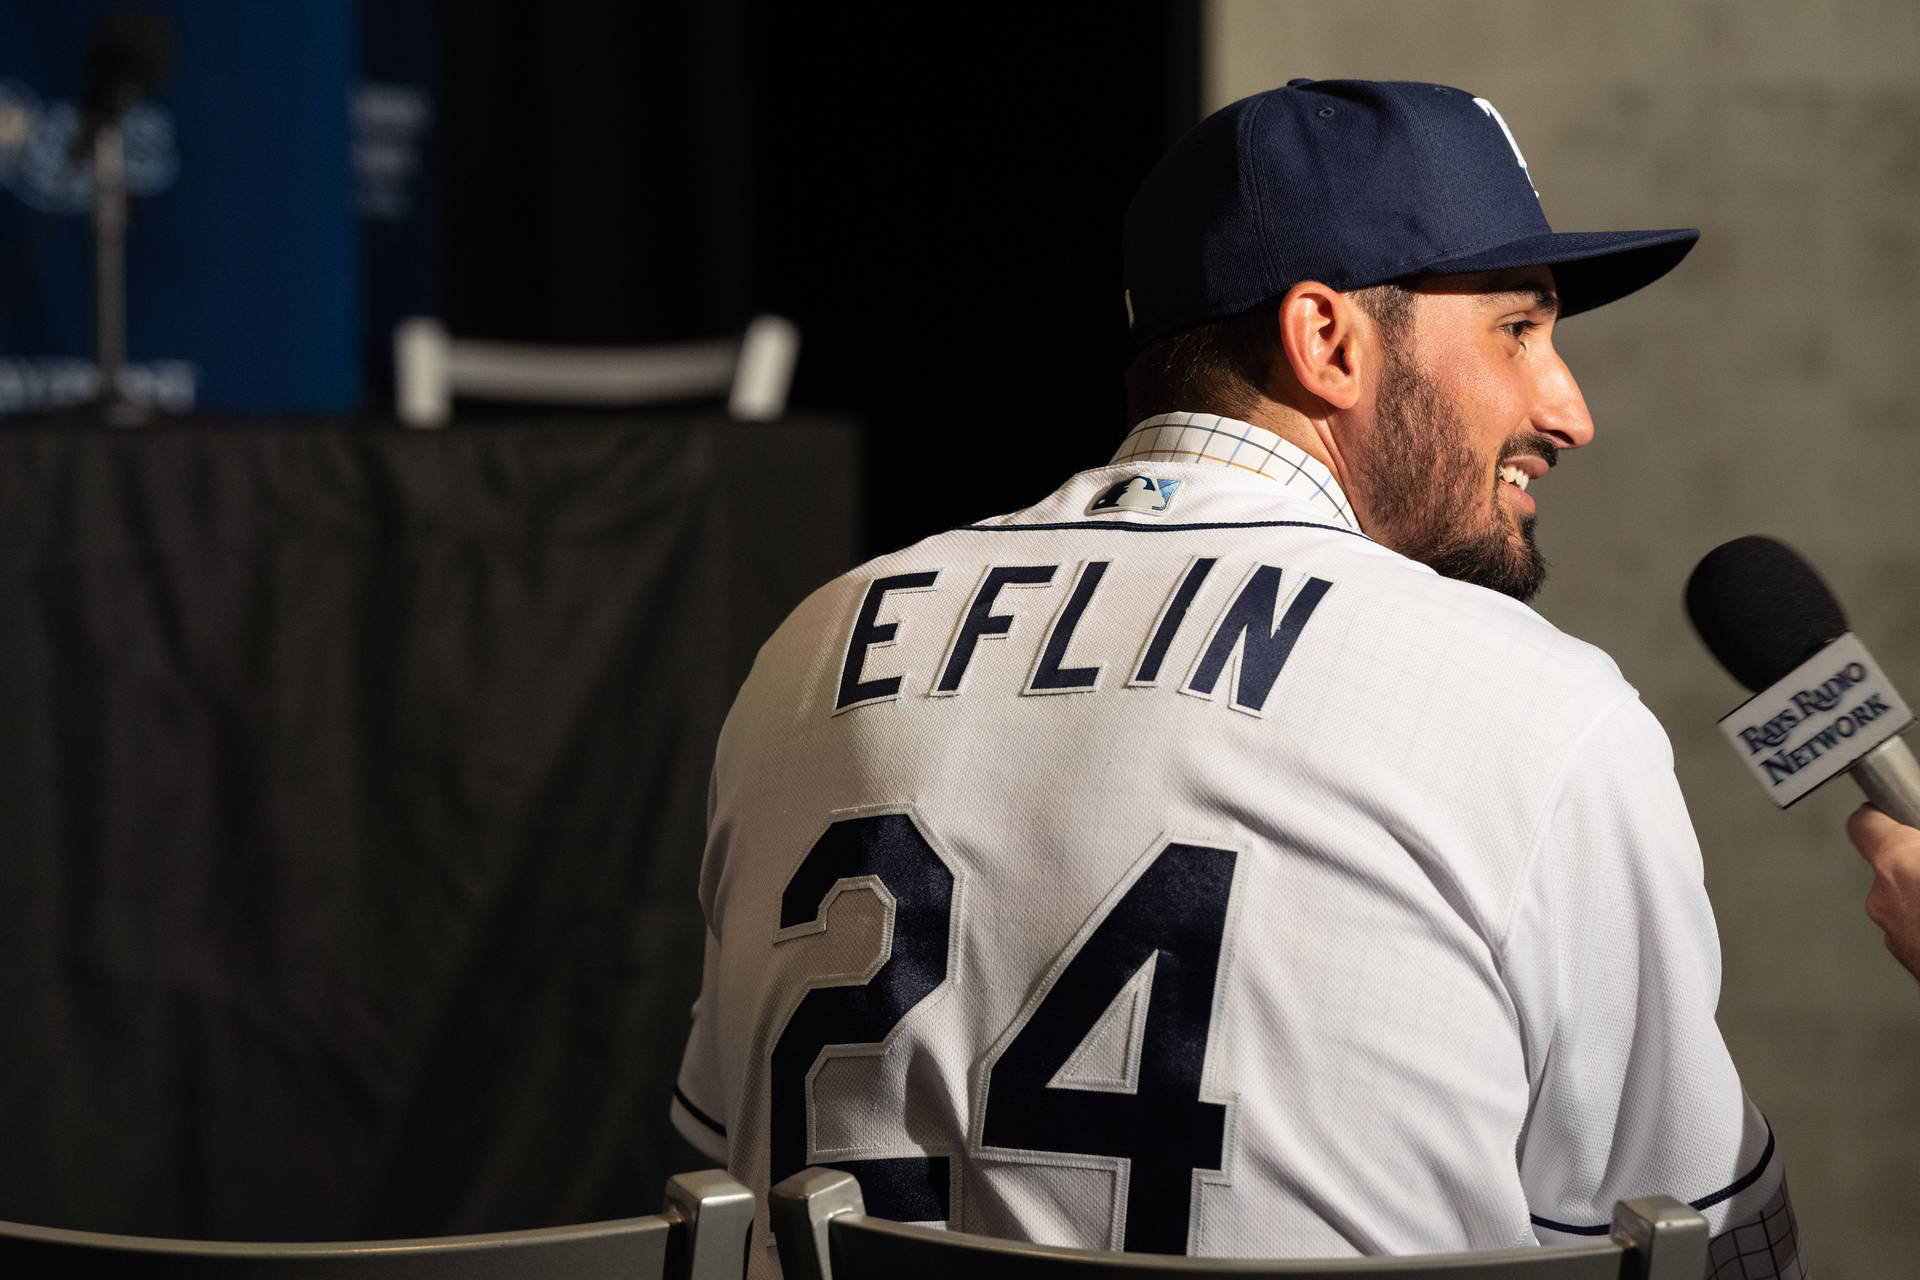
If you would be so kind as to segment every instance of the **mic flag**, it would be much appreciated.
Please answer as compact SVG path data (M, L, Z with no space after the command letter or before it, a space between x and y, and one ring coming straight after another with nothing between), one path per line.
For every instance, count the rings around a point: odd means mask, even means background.
M1840 773L1912 722L1913 714L1860 641L1849 631L1825 646L1791 672L1719 721L1722 733L1776 805L1786 807Z

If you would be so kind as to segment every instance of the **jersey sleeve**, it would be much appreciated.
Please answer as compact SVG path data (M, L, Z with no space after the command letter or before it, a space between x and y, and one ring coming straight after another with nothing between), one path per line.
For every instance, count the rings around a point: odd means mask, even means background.
M1677 784L1666 735L1638 699L1627 694L1596 721L1572 753L1543 819L1506 936L1504 960L1526 1046L1531 1102L1519 1145L1521 1179L1537 1237L1548 1245L1608 1234L1614 1201L1659 1193L1688 1202L1705 1214L1715 1240L1709 1274L1791 1280L1802 1275L1783 1170L1770 1127L1745 1093L1715 1021L1721 958L1698 845Z
M728 1160L727 1122L717 1022L713 999L718 987L719 943L710 930L706 937L702 992L692 1008L692 1021L670 1108L670 1118L676 1129L697 1149L724 1167Z

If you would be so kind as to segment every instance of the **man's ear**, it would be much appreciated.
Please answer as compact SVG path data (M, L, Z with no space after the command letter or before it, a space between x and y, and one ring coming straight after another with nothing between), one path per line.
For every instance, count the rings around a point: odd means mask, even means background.
M1308 281L1293 286L1280 301L1278 314L1282 351L1300 387L1336 410L1351 410L1362 396L1362 377L1373 375L1374 333L1356 304L1344 293L1318 282Z

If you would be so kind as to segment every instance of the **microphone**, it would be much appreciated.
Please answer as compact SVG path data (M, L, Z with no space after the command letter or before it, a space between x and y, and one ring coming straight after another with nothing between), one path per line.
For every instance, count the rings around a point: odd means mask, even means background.
M153 11L126 5L109 11L96 29L89 46L87 77L81 102L82 126L70 153L76 162L88 156L100 130L118 120L131 106L158 87L170 68L175 51L171 30L165 20Z
M1849 772L1874 805L1905 825L1920 826L1920 765L1899 734L1914 716L1849 627L1839 603L1807 562L1783 543L1754 534L1725 543L1703 557L1688 580L1684 596L1688 615L1702 642L1727 672L1756 695L1720 721L1722 732L1778 807L1788 806L1841 772Z

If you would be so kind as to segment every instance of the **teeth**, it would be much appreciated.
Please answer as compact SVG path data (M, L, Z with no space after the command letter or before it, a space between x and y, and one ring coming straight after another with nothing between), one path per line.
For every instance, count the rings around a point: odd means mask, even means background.
M1507 464L1500 466L1498 474L1500 479L1514 485L1523 491L1527 488L1529 481L1527 474L1516 465Z

